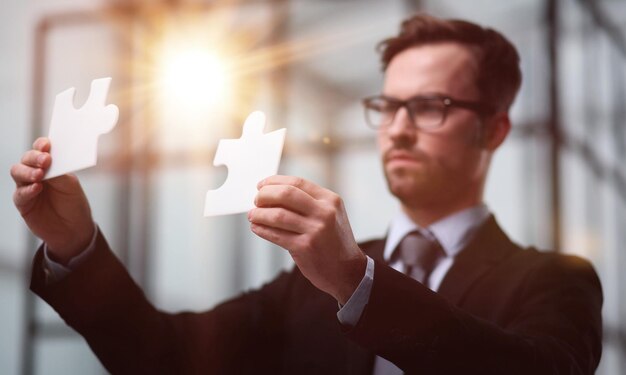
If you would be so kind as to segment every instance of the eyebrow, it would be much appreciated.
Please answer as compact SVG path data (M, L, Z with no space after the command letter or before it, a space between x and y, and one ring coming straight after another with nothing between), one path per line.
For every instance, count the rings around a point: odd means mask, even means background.
M454 96L448 93L430 91L430 92L421 93L416 95L413 95L405 99L400 98L392 95L389 95L384 92L380 94L385 97L398 100L402 100L404 101L416 98L421 98L442 97L454 97Z

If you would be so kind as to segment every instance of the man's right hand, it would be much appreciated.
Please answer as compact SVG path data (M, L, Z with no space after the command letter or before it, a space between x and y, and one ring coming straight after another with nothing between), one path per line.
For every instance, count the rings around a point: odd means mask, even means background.
M47 244L49 253L57 262L66 263L88 246L93 236L95 229L88 201L76 176L72 175L63 175L43 182L45 171L51 166L50 141L46 138L38 138L33 144L33 149L26 152L23 156L20 163L15 165L11 169L11 175L16 184L16 189L13 195L13 201L30 230Z

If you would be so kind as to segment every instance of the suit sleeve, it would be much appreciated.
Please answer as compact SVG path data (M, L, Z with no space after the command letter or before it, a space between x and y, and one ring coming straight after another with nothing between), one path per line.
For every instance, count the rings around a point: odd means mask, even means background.
M375 264L375 277L370 299L357 326L346 330L346 335L360 345L393 362L407 373L449 374L453 373L474 374L593 374L599 362L601 351L601 316L602 294L600 283L595 272L589 263L579 258L556 256L531 270L520 292L520 306L514 306L515 314L503 327L474 316L454 306L445 299L417 282L381 263Z
M169 314L157 310L147 299L112 252L103 236L99 234L96 240L96 249L90 257L67 277L57 282L46 285L42 264L42 249L35 255L31 285L31 289L53 307L68 325L84 337L91 348L110 373L117 374L191 373L215 374L251 372L248 367L271 369L276 367L279 360L276 355L280 340L282 316L281 297L287 290L292 273L283 273L276 280L257 291L245 294L204 313L189 313Z

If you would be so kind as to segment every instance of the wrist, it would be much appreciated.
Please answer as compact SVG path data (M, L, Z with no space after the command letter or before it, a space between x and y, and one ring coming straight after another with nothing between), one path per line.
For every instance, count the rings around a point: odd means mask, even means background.
M58 242L50 241L46 242L47 248L47 253L51 260L65 266L67 266L72 259L79 255L88 248L93 241L93 239L96 233L95 224L94 224L90 231L84 232L79 236L75 236L75 241L69 242Z
M349 299L357 288L366 273L367 263L367 257L359 250L359 256L345 264L344 270L341 274L341 278L334 298L343 306Z
M54 262L64 266L67 266L72 259L80 254L82 250L76 250L72 249L72 251L67 251L66 248L56 248L46 243L47 247L47 254L50 259Z

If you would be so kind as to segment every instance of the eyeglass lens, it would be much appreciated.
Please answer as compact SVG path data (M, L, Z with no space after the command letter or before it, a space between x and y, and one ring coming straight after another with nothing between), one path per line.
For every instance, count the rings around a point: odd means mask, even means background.
M366 119L369 125L375 128L389 126L393 120L400 107L406 107L414 125L423 128L431 128L439 126L443 121L445 115L446 107L442 99L425 99L421 98L412 100L407 102L393 101L383 98L372 98L366 102Z

